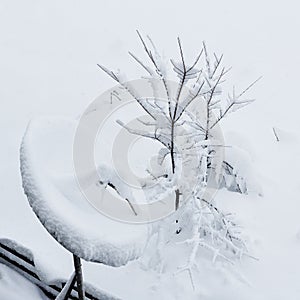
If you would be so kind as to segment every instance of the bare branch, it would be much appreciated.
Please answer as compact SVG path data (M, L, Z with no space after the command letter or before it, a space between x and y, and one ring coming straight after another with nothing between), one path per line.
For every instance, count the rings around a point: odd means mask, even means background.
M147 46L139 31L137 29L136 31L140 40L144 47L144 49L154 66L155 66L157 72L158 68L158 67L151 52Z
M210 92L210 95L208 99L207 98L206 109L206 134L205 139L209 139L208 138L210 127L210 112L211 114L210 108L210 104L215 94L216 89L220 82L223 76L224 76L225 68L223 68L214 85Z
M210 96L207 102L208 105L208 107L212 99L215 94L216 89L220 83L220 82L222 78L225 74L225 68L223 68L220 74L217 79L217 80L214 85L210 92Z
M124 198L125 200L128 204L133 212L136 216L138 215L134 207L129 199L125 198ZM107 186L108 186L115 190L119 196L120 195L123 198L121 194L117 188L113 183L109 182L108 181ZM100 183L101 185L101 182Z
M153 113L151 113L149 109L142 103L141 99L140 99L135 95L134 94L132 90L123 82L121 82L119 78L113 71L109 71L108 69L103 66L99 64L97 64L100 69L101 69L112 78L117 82L123 87L125 88L125 89L138 103L146 112L148 114L154 119L155 119L155 117Z
M153 74L153 73L144 63L131 52L130 51L128 52L131 57L146 70L148 74L152 76Z
M180 38L178 37L177 39L180 52L180 54L183 66L184 71L186 71L186 67L184 57L182 48Z
M238 101L241 96L242 96L262 78L262 76L261 76L252 83L244 90L237 96L235 94L235 90L233 86L233 93L232 100L230 96L229 95L229 99L231 99L231 102L227 107L224 112L221 113L219 117L210 127L210 129L211 129L226 116L235 105L240 105L240 108L254 101L253 99L245 100Z
M211 67L209 57L206 46L205 41L202 42L203 46L204 53L205 55L206 65L209 77L211 80Z
M279 142L280 141L277 133L275 127L271 128L273 129L273 132L275 136L277 142Z
M181 117L184 112L185 112L188 107L200 94L200 92L203 87L205 82L203 81L201 85L200 84L198 90L195 95L191 96L193 97L191 98L184 104L183 104L182 108L179 113L175 121L177 122Z
M139 31L137 29L136 31L141 41L145 51L150 59L155 68L156 72L161 80L162 80L166 93L168 101L169 109L169 114L171 118L171 104L170 93L167 84L167 82L162 73L158 65L153 56L153 55L147 46ZM148 35L147 37L151 44L153 48L156 52L156 54L158 54L155 46L152 40Z
M108 75L113 79L118 82L119 82L119 81L118 77L114 74L114 72L109 70L105 67L99 64L96 65L101 69Z
M195 61L192 65L187 71L188 72L192 70L193 68L194 70L194 68L198 62L202 55L203 51L203 49L201 49L200 53L198 55L195 60Z
M219 59L217 58L216 54L214 54L216 61L215 67L213 73L212 74L212 78L214 76L217 70L220 65L221 62L223 58L223 53Z
M251 88L260 80L264 77L262 76L261 76L253 82L245 89L237 96L237 100L239 98L243 95Z
M183 86L185 82L186 76L187 70L186 72L186 67L184 59L183 52L179 36L177 39L179 47L182 64L183 68L182 73L182 77L180 78L180 82L178 90L177 95L175 102L175 106L174 111L172 118L174 121L176 118L176 117L178 106L180 96Z

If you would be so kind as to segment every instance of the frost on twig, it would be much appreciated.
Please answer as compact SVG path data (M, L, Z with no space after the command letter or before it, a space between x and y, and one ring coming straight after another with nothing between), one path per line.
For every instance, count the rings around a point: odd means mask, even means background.
M195 286L193 278L193 269L197 269L197 255L199 251L199 248L203 248L211 253L211 260L213 264L218 260L224 261L226 264L234 265L234 257L240 258L248 252L245 242L236 231L237 226L229 217L225 215L216 207L213 204L202 198L194 197L191 207L186 208L193 211L191 221L191 232L190 237L182 242L181 243L186 244L190 250L186 264L178 268L177 274L181 272L187 271L193 287L195 290Z

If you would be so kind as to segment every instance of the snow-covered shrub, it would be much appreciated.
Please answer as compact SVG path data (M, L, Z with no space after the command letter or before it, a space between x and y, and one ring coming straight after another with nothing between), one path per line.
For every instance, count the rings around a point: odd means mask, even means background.
M230 69L223 68L223 56L210 55L204 42L200 52L192 62L188 63L184 55L181 41L178 37L179 60L172 59L168 61L160 55L151 38L147 36L147 41L137 32L150 64L130 52L130 56L145 70L146 75L141 76L148 80L153 89L153 94L158 96L151 99L139 97L134 89L120 71L116 72L111 71L101 65L98 66L129 93L150 117L146 120L139 120L142 128L132 128L120 121L117 122L130 133L154 140L160 143L161 149L151 161L151 165L147 170L150 176L141 182L148 201L153 202L164 194L171 194L174 198L174 214L154 224L152 240L155 239L156 246L148 265L163 271L163 250L171 245L184 244L190 248L186 266L181 270L188 270L192 280L191 268L198 263L196 258L199 247L204 247L213 253L212 260L221 259L231 263L235 257L241 257L247 250L245 243L232 216L224 214L214 203L213 196L209 191L208 187L212 185L215 189L225 187L232 191L243 193L247 192L247 183L239 174L235 167L218 155L224 144L217 139L219 123L229 114L251 103L253 100L244 98L245 93L258 81L256 80L240 93L236 92L235 88L229 93L223 91L222 85ZM161 100L162 90L164 101Z

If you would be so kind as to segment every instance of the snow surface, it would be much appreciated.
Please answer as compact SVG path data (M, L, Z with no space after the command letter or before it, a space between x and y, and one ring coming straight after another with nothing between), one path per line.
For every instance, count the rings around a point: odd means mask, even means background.
M28 121L35 116L57 114L78 116L92 100L115 83L98 71L97 62L115 69L119 67L130 72L132 79L142 70L134 67L126 51L134 49L136 54L143 57L142 50L138 43L134 30L138 28L141 32L150 34L158 47L168 54L177 59L176 36L181 36L187 59L194 56L201 46L201 41L205 39L209 49L224 53L227 65L233 66L232 77L237 87L243 88L260 75L265 76L250 95L258 100L223 122L226 142L241 148L249 153L259 183L263 193L263 198L253 193L242 195L222 191L218 196L218 204L228 211L234 211L251 241L252 252L259 260L243 260L239 267L249 283L237 282L234 273L221 269L200 257L201 268L197 276L198 291L193 291L186 274L158 276L153 272L143 269L141 262L131 262L124 267L116 268L94 263L83 262L85 280L114 293L125 299L194 299L217 300L222 299L257 300L298 300L300 296L299 284L300 272L299 169L300 165L299 102L297 92L300 65L299 18L299 2L294 0L280 1L186 1L163 1L153 0L150 4L143 1L70 1L17 1L3 0L0 4L0 29L1 37L0 76L1 82L0 97L2 104L0 123L1 146L0 151L0 192L1 196L0 223L0 235L17 241L33 251L36 263L48 278L68 278L72 272L72 256L49 235L34 215L23 192L19 168L19 147ZM181 263L181 252L177 251L170 257L176 265ZM277 128L280 142L276 142L272 127Z
M43 294L41 290L29 281L15 271L7 267L6 265L0 264L0 294L1 300L15 300L26 299L35 300L48 299Z

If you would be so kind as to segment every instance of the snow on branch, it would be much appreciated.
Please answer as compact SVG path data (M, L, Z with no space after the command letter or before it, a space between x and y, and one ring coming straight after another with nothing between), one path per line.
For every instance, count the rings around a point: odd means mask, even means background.
M167 137L165 135L159 134L157 128L154 133L152 133L145 131L137 129L130 128L129 126L125 125L122 121L118 120L117 119L117 123L124 128L130 133L155 140L159 142L164 146L168 148L169 148L169 141Z

